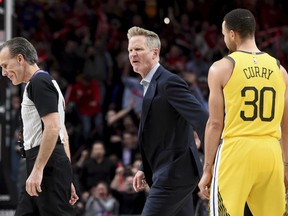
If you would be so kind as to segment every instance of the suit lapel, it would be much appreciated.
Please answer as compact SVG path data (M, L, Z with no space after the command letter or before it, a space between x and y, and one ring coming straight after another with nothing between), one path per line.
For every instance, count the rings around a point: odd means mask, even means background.
M155 94L156 86L157 84L155 80L152 80L151 83L150 83L144 98L143 101L142 108L142 112L141 117L142 127L145 123L146 119L151 103Z
M154 97L156 90L157 85L157 81L156 81L159 76L160 75L162 66L160 65L153 77L150 83L146 93L143 99L142 108L141 119L140 124L140 128L139 132L141 133L147 117L148 111L149 113L150 106Z

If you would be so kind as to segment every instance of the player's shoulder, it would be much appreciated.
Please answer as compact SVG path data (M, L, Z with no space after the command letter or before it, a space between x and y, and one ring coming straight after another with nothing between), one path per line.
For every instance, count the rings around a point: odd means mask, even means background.
M229 56L226 56L221 59L217 61L216 61L211 65L209 69L209 73L220 73L226 71L232 71L234 67L235 63Z

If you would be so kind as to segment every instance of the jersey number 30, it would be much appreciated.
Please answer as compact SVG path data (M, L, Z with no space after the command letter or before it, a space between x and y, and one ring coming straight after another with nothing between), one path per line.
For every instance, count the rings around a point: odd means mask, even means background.
M244 110L240 111L240 117L245 121L254 121L259 115L259 118L263 121L269 122L273 120L274 119L275 111L275 103L276 91L271 87L263 87L260 91L255 88L256 87L251 86L249 87L244 87L241 92L241 96L245 98L248 93L253 95L251 96L252 100L246 100L245 103L246 106L250 107L250 111L252 108L252 116L249 111L250 117ZM267 98L270 102L269 104L265 103ZM271 97L271 99L268 98ZM266 110L263 109L268 109ZM265 117L264 115L265 112Z

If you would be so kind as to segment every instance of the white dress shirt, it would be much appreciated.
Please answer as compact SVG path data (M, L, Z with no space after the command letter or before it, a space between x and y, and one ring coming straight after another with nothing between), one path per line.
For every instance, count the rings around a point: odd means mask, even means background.
M150 71L141 81L140 83L143 87L144 88L144 92L143 95L145 96L146 93L150 83L153 77L153 76L160 65L158 62Z

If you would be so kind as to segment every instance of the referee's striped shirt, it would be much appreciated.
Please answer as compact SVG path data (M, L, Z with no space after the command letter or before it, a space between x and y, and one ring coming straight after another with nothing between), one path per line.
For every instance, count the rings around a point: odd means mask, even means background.
M42 138L42 134L44 127L41 117L54 112L58 112L60 121L61 128L59 132L58 142L64 143L65 115L64 111L65 101L60 89L56 81L46 72L41 71L34 75L25 87L23 95L23 99L21 105L21 113L23 124L23 131L24 149L28 150L39 145Z

